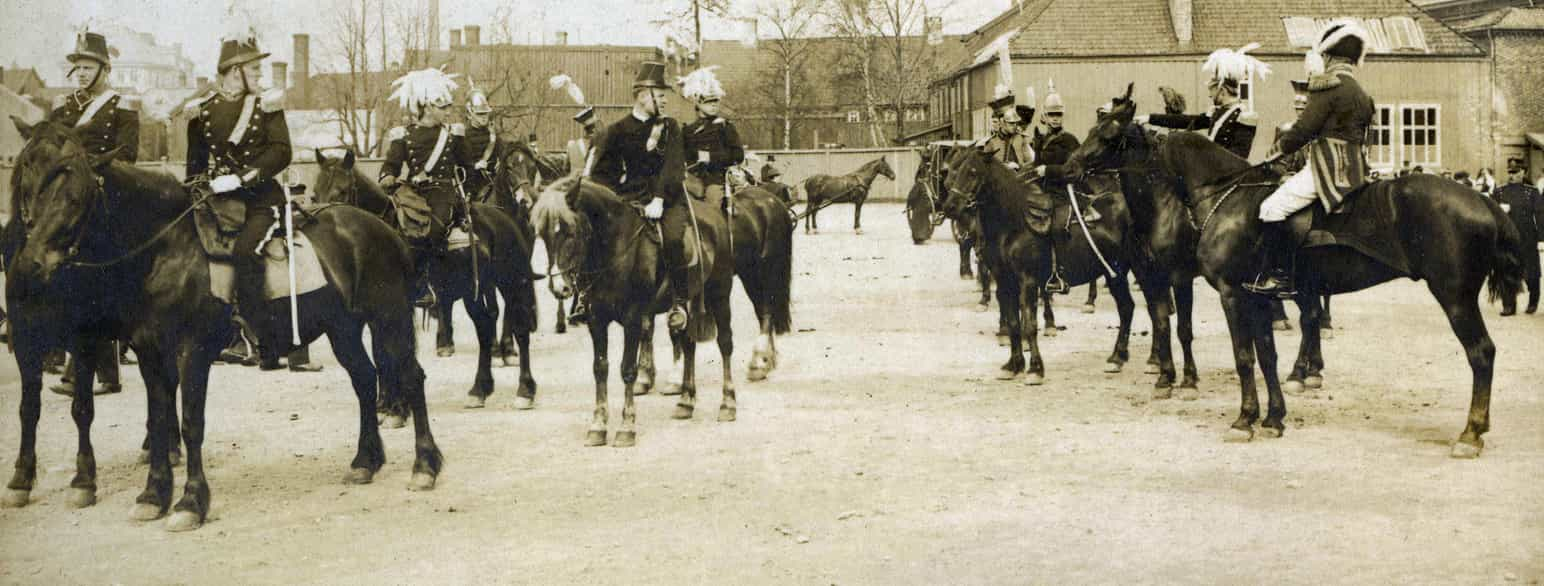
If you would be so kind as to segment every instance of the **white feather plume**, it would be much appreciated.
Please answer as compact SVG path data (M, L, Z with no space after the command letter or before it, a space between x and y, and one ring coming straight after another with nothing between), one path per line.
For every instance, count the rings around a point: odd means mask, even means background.
M998 85L1007 88L1009 94L1014 86L1013 71L1010 43L1002 43L998 45L999 75Z
M1253 75L1268 77L1271 70L1269 65L1246 53L1259 47L1259 43L1251 43L1236 50L1226 48L1217 50L1211 53L1203 66L1203 72L1212 79L1238 81L1247 81Z
M559 74L549 79L549 85L554 90L564 89L576 105L585 105L585 95L570 76L563 74Z
M429 68L410 72L392 82L394 90L389 99L396 100L402 109L418 114L421 104L452 100L452 93L460 86L453 80L459 74L447 74L439 68Z
M682 87L681 92L685 98L697 100L708 98L721 98L726 94L714 72L719 66L715 65L699 69L678 80Z
M230 41L235 41L244 43L255 42L257 37L255 19L249 9L235 1L230 1L227 5L224 23L225 29L221 37L221 42Z

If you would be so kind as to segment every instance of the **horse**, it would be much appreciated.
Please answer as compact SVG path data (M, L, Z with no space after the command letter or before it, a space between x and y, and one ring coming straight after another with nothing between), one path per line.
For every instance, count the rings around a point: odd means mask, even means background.
M794 223L788 207L776 194L760 186L733 191L732 241L734 254L734 271L752 304L759 325L759 333L747 371L747 380L762 381L777 365L776 336L791 332L791 285Z
M1478 306L1479 293L1487 284L1491 300L1516 294L1521 284L1523 246L1517 231L1496 202L1448 179L1417 174L1368 185L1348 198L1383 196L1400 220L1386 243L1409 258L1409 274L1346 246L1314 246L1297 251L1293 267L1299 278L1295 299L1302 309L1302 343L1293 375L1306 368L1305 359L1320 355L1319 295L1354 292L1403 277L1426 281L1429 291L1442 308L1469 361L1473 377L1471 403L1465 427L1449 453L1454 458L1478 458L1489 426L1489 405L1496 347L1488 334ZM1267 437L1281 437L1287 410L1276 370L1277 357L1266 297L1245 293L1240 285L1256 276L1261 226L1258 206L1273 190L1278 177L1272 170L1254 167L1199 135L1182 134L1169 137L1159 148L1152 172L1155 180L1166 183L1197 217L1200 234L1196 253L1202 274L1219 294L1232 339L1241 389L1241 411L1223 438L1231 442L1251 441L1260 410L1252 373L1257 353L1269 399L1261 432Z
M882 175L893 181L896 175L885 157L882 156L865 164L847 175L835 176L820 174L813 175L803 181L803 185L807 200L807 211L803 214L805 218L805 233L818 233L818 223L817 214L823 208L836 203L851 203L855 204L854 219L854 232L861 235L861 213L862 207L868 196L870 187L876 177Z
M944 204L945 212L957 217L973 211L980 221L988 263L998 286L999 315L1011 356L995 376L1000 380L1014 380L1027 371L1022 351L1026 337L1031 356L1026 384L1037 385L1044 382L1044 366L1039 350L1035 306L1043 292L1043 284L1051 275L1053 261L1060 266L1065 280L1072 285L1087 283L1113 269L1117 277L1109 279L1112 295L1116 300L1121 323L1114 349L1106 362L1105 372L1119 372L1129 358L1128 345L1134 303L1125 279L1134 242L1128 235L1131 218L1118 196L1096 198L1102 218L1087 224L1087 232L1073 226L1076 212L1072 205L1054 207L1049 234L1039 235L1031 228L1031 198L1050 205L1053 195L1043 192L1038 182L1026 181L979 148L961 149L949 162L948 196ZM1111 181L1090 182L1096 193L1112 194L1120 189ZM1108 267L1098 251L1107 253L1114 263ZM1090 247L1090 238L1099 248Z
M532 151L523 143L513 142L504 153L492 185L498 190L494 194L511 193L518 189L528 190L528 194L521 195L517 198L495 197L491 202L510 213L527 233L527 241L534 243L536 236L529 220L529 207L544 186L538 181L545 177L547 184L569 174L569 163L567 158L544 155ZM563 299L556 299L554 332L560 334L568 332L568 310ZM513 199L522 199L524 204L515 205ZM548 260L550 266L550 254Z
M660 262L661 248L657 224L645 220L636 208L602 185L571 175L548 186L532 208L532 220L553 259L547 285L556 298L566 298L576 294L576 286L585 285L592 310L588 325L592 342L596 405L586 436L587 447L607 444L609 414L607 398L608 358L608 327L613 321L622 326L624 339L621 374L625 389L622 423L612 443L616 448L636 445L636 410L633 399L639 392L639 345L651 335L652 316L670 309L669 285ZM706 311L694 311L685 332L672 335L683 350L682 393L672 417L686 420L693 416L696 396L694 369L696 343L717 338L723 372L723 400L718 413L718 421L734 421L737 410L732 370L733 346L729 300L734 272L729 239L722 215L687 196L682 204L698 208L695 221L705 253L698 264L706 278L701 291Z
M491 368L492 356L497 344L495 339L499 308L497 296L502 297L507 318L506 329L518 345L518 353L509 346L502 355L517 354L520 365L519 383L516 392L515 407L522 410L533 408L537 385L530 370L529 335L535 323L534 278L529 268L532 248L525 234L507 213L492 205L474 203L469 207L477 242L479 283L473 281L470 248L446 253L429 274L437 294L437 310L442 325L449 321L455 301L462 301L476 329L479 348L477 371L464 403L466 408L482 408L494 390L494 379ZM395 205L383 189L357 166L352 151L346 151L342 158L330 159L318 150L316 156L318 163L316 198L318 202L344 204L382 219L389 225L395 225ZM440 329L438 347L453 346L452 329ZM400 413L398 405L386 406L390 424L395 424Z
M165 528L179 532L200 527L209 512L210 492L202 461L205 401L210 366L230 333L232 307L213 293L210 260L192 223L183 221L207 196L196 199L174 176L111 160L114 152L93 156L72 136L58 156L48 163L34 209L31 232L8 275L7 297L18 301L57 287L72 288L87 297L77 307L77 333L82 341L116 337L130 340L149 394L150 474L131 514L137 520L159 519L173 509ZM327 267L328 286L300 297L302 344L326 334L340 363L350 374L360 411L359 447L344 482L369 483L385 461L375 416L376 367L383 373L387 394L405 396L415 416L415 461L410 490L432 490L443 459L430 430L423 394L423 373L414 358L410 301L411 285L401 275L412 263L406 247L383 223L355 210L339 207L315 211L302 229ZM35 475L36 406L41 386L39 343L17 344L17 358L23 381L23 446L6 500L13 505L26 503ZM88 432L93 414L92 393L78 392L72 406L80 436L71 504L88 505L95 501L96 469ZM168 453L180 384L187 474L183 497L172 507L173 477ZM270 352L283 353L291 346L283 327L257 328ZM271 325L289 305L283 299L269 302L254 318ZM363 331L368 325L374 342L375 365L362 343ZM25 338L35 333L18 315L16 337ZM79 367L77 383L90 389L92 372ZM77 342L83 364L89 364L93 345ZM94 280L101 286L87 289L69 286Z

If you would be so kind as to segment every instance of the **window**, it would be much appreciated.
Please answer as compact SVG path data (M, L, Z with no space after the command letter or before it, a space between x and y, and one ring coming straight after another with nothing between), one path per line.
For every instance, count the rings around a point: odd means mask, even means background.
M1441 167L1439 124L1440 106L1430 104L1414 105L1400 104L1400 142L1403 159L1408 160L1414 165L1422 165L1430 168Z
M849 123L857 123L861 122L861 115L860 111L856 110L849 110L846 115L846 121Z
M886 109L883 113L882 117L885 122L896 122L896 111L891 109Z
M1370 167L1396 167L1395 146L1392 140L1394 130L1392 108L1388 106L1378 106L1369 135L1367 146L1368 163Z
M908 122L921 122L926 121L926 113L924 110L916 108L911 108L906 110L906 115L905 120Z

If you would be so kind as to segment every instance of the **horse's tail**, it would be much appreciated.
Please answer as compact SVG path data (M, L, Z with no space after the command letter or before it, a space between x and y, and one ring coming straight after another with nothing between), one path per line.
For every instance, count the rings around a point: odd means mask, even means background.
M773 334L785 334L791 331L791 281L794 225L790 222L786 229L781 226L772 226L767 235L772 239L768 248L762 268L763 273L761 281L770 314Z
M1521 237L1520 231L1495 201L1487 197L1483 197L1495 218L1498 229L1498 236L1495 242L1487 288L1490 302L1494 303L1499 299L1515 299L1522 289L1522 280L1525 273L1521 255L1534 251L1525 251L1525 245Z

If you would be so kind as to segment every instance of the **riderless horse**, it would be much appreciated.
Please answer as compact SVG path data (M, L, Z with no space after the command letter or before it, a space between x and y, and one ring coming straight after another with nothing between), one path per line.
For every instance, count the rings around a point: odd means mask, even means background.
M804 213L806 233L818 232L818 212L825 207L838 203L854 203L854 232L862 235L861 222L861 210L868 196L871 185L877 176L884 176L893 181L896 175L885 157L881 157L865 164L855 171L846 175L836 176L818 174L808 177L803 183L807 199L807 208Z

